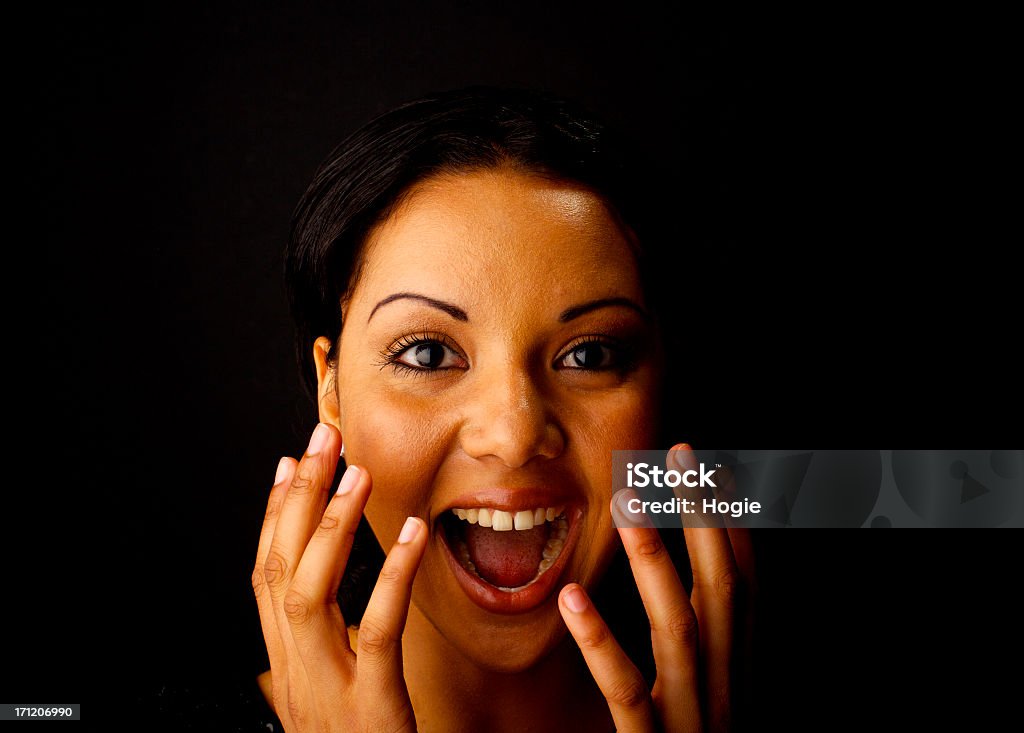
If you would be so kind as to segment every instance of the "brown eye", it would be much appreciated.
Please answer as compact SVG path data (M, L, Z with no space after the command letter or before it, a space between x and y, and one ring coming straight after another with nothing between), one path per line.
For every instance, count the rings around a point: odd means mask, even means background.
M608 369L616 365L616 355L610 347L597 341L592 341L578 345L558 361L561 368L594 370Z
M444 344L434 341L427 341L412 345L399 354L395 361L401 364L415 369L432 370L451 368L464 366L464 362L458 354Z

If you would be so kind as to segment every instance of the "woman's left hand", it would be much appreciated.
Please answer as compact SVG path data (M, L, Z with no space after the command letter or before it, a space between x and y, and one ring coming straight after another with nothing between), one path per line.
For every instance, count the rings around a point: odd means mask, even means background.
M749 530L686 526L683 531L693 573L693 591L689 598L656 528L618 528L650 622L656 679L650 691L638 669L622 650L582 587L572 583L561 589L559 609L607 702L618 731L720 732L732 730L734 695L732 680L735 640L750 631L749 619L738 614L750 609L749 599L753 586L753 552ZM693 468L697 459L684 443L669 452L669 462L677 461L675 468Z

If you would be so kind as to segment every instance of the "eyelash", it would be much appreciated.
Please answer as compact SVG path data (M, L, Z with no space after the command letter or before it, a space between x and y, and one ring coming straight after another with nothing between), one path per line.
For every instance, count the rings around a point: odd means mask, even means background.
M554 369L562 370L594 372L617 371L623 373L629 371L633 363L633 356L625 345L616 340L600 334L591 334L578 337L562 350L555 360ZM381 361L377 365L382 369L389 366L399 373L418 376L454 369L459 367L446 367L434 369L414 367L400 361L400 357L411 348L423 344L438 343L465 359L453 342L445 334L423 332L404 336L380 352ZM591 344L597 344L611 351L613 364L603 367L589 369L558 366L572 353L582 347Z
M400 361L399 358L412 347L423 344L432 343L439 343L464 358L459 350L451 340L443 334L423 332L419 334L412 334L404 336L380 352L381 361L377 363L381 369L390 366L397 372L406 374L421 375L444 371L456 367L448 367L436 369L419 368L411 366Z
M555 368L561 370L566 369L572 371L596 372L617 371L621 373L627 372L631 367L635 356L630 353L630 349L622 342L602 334L590 334L578 337L562 350L555 361ZM589 344L596 344L603 347L611 352L611 364L607 366L591 369L576 368L557 366L575 351Z

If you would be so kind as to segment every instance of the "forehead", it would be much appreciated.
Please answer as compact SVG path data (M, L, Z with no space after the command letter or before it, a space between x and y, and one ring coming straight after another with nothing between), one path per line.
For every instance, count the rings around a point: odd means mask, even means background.
M449 298L456 297L469 308L477 301L539 294L558 302L584 296L617 295L641 299L635 261L626 237L598 195L581 187L505 168L437 176L415 186L388 220L379 225L368 237L362 274L353 297L353 308L364 294L367 298L383 297L394 291L409 290Z

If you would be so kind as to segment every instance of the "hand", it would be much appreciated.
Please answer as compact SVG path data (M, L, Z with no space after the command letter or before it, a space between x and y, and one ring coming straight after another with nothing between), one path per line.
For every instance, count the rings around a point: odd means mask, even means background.
M718 732L732 730L733 690L731 683L734 631L749 632L750 623L737 623L738 602L753 586L753 550L748 529L685 526L683 533L693 572L693 591L689 599L656 528L618 528L650 623L657 680L649 691L641 674L621 648L580 585L569 584L560 592L559 609L608 705L618 731ZM670 468L696 468L696 458L685 443L669 451Z
M328 496L339 455L340 436L333 426L319 424L301 461L282 458L268 504L252 579L271 667L273 705L286 731L379 731L390 733L415 731L416 723L403 675L401 641L409 606L413 579L425 550L428 528L420 518L409 518L385 562L361 622L356 654L352 649L336 595L353 542L355 532L371 490L371 478L366 469L350 465L333 497Z

